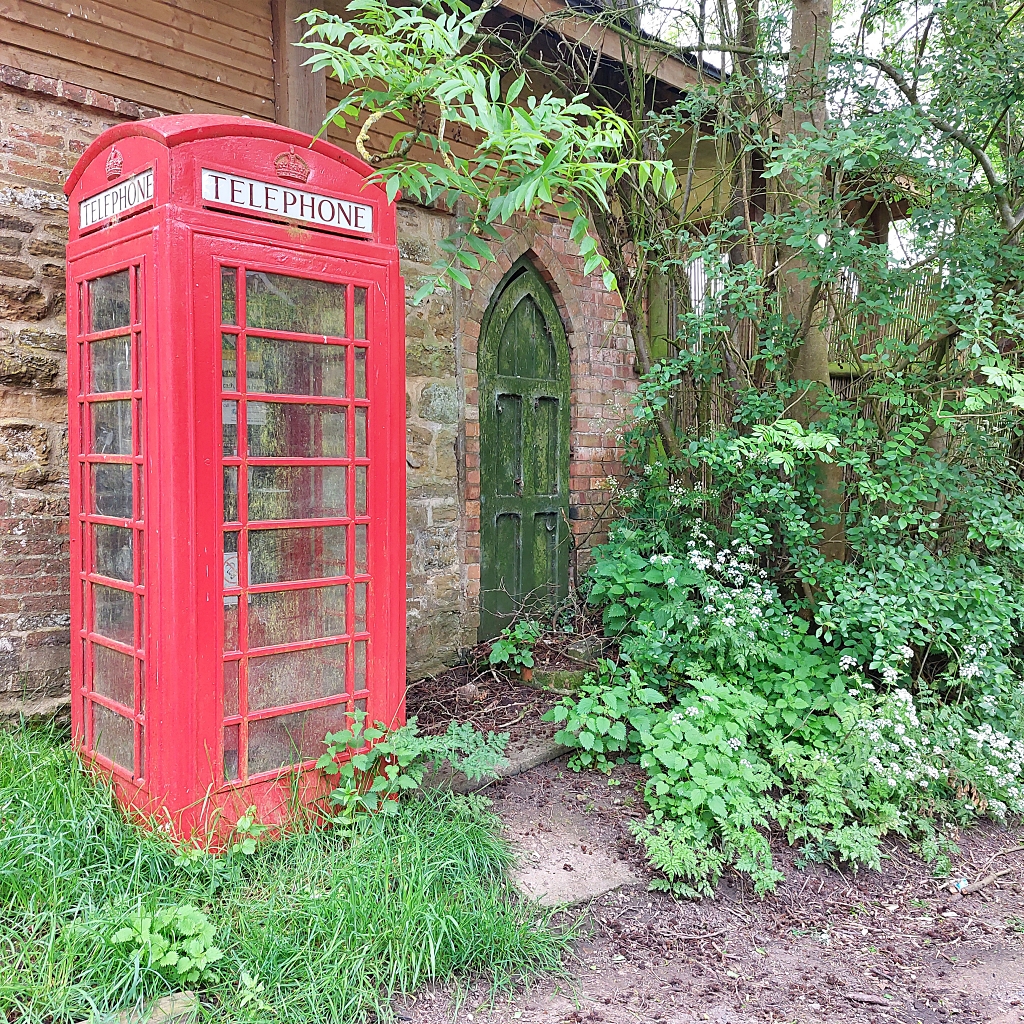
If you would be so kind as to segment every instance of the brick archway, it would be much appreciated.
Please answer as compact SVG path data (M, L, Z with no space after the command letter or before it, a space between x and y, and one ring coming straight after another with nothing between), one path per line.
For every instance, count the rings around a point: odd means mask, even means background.
M478 352L481 324L492 299L507 271L525 254L549 286L565 328L570 352L571 401L570 513L577 542L595 543L604 539L603 527L593 521L608 498L604 481L611 475L618 475L621 452L617 435L628 413L629 398L635 389L632 348L617 296L607 291L598 275L583 276L583 262L569 238L569 224L540 218L520 226L502 245L496 261L472 276L473 288L461 306L457 339L463 391L463 427L460 439L460 485L463 513L460 534L461 559L466 605L466 635L476 637L480 588L480 448Z

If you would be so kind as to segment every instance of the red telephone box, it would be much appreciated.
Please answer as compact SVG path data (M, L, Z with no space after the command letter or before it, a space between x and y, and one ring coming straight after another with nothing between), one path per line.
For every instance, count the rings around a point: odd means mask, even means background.
M320 773L305 771L323 751L323 735L344 727L353 709L396 725L404 720L405 628L404 290L395 242L395 213L382 188L366 181L371 167L333 146L277 125L234 117L182 115L120 125L103 133L84 154L69 179L68 328L73 731L84 758L113 777L119 799L138 813L161 816L180 836L230 823L254 803L264 821L283 822L296 795L310 801L324 792Z

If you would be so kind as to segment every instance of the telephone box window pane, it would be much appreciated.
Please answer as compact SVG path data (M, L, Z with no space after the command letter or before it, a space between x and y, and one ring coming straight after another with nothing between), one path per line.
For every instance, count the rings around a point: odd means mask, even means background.
M367 548L367 524L360 524L355 527L355 572L358 574L364 574L368 571L367 566L368 551Z
M248 607L249 649L345 635L346 589L343 585L306 589L250 594Z
M247 405L248 437L248 453L250 457L344 458L346 454L346 409L342 407L295 403L256 402L251 400Z
M358 347L354 351L355 367L355 398L360 399L364 399L367 397L366 384L367 349Z
M355 468L355 514L358 516L365 515L367 511L367 466L359 466Z
M248 467L248 521L345 517L347 513L346 467L272 466Z
M247 392L335 397L346 397L346 369L347 347L334 344L304 342L258 337L248 337L246 350Z
M248 270L246 277L246 319L248 327L345 338L345 307L346 285L336 284Z
M89 292L91 323L90 328L93 333L130 325L130 316L129 271L127 269L89 282Z
M238 324L236 295L237 289L237 272L235 268L221 267L221 322L230 325Z
M223 570L223 586L224 590L239 588L238 536L238 532L225 532L224 537Z
M117 765L134 773L134 722L98 704L93 703L93 749L99 754L108 758Z
M138 569L136 579L136 584L140 586L145 586L145 532L139 529L136 533L136 540L138 559Z
M355 643L354 648L354 692L365 690L367 687L367 676L366 672L367 664L367 641L363 640Z
M234 466L223 467L223 494L224 522L235 522L239 520L238 509L238 467Z
M130 399L90 403L92 426L92 451L96 454L132 454L132 417Z
M299 527L286 529L254 530L249 531L249 550L248 561L251 584L257 585L344 576L346 567L346 526L329 527Z
M224 741L223 768L225 781L232 781L239 778L239 738L240 730L238 724L224 728Z
M238 616L239 600L237 594L223 597L224 615L224 652L238 651L239 614Z
M366 311L367 289L363 287L356 287L354 290L354 339L364 339L367 337L366 332Z
M222 337L222 390L229 392L237 391L237 336L225 333Z
M132 583L134 576L132 529L125 527L93 524L93 571L97 574Z
M132 390L131 369L131 337L117 337L91 342L89 348L91 367L91 393L127 392Z
M224 663L223 675L224 687L224 717L232 717L239 714L239 661L229 661Z
M358 407L355 411L355 455L358 459L367 457L367 409L364 407Z
M355 585L355 612L354 633L366 632L367 587L367 583L360 583Z
M301 703L345 694L345 661L347 645L341 644L250 659L248 665L248 703L250 712Z
M132 486L133 467L128 464L94 463L91 467L91 478L93 502L93 510L96 514L118 518L131 519L133 515Z
M347 726L347 716L344 703L275 717L249 722L248 767L250 776L270 771L319 757L323 750L323 740L326 733L339 731Z
M134 642L133 593L93 584L93 628L95 632L116 641L129 645Z
M222 447L223 455L229 457L238 456L238 439L237 435L238 401L222 401Z
M93 690L103 696L107 697L128 708L134 708L134 659L130 656L94 643L92 647L93 651Z

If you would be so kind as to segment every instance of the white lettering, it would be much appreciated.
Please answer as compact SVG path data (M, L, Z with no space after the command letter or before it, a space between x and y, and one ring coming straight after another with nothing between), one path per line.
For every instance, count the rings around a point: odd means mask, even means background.
M238 176L216 172L203 168L201 174L201 189L204 202L227 206L264 216L276 216L366 234L373 232L373 207L349 200L335 198Z
M80 231L107 219L120 216L151 201L154 193L154 169L149 168L96 195L79 202Z

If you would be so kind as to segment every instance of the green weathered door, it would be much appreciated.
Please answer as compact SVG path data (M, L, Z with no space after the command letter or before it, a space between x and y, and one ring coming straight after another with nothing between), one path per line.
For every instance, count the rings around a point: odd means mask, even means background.
M484 317L479 354L481 446L481 640L490 639L520 614L544 616L566 596L568 588L569 522L568 518L569 404L569 354L565 332L550 290L530 262L524 257L507 274Z

